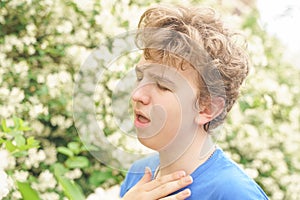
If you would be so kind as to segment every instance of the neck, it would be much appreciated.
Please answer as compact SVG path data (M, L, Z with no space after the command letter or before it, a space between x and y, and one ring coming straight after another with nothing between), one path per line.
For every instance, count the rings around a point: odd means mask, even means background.
M172 155L172 151L165 150L159 152L160 158L160 171L158 175L158 176L162 176L180 170L184 170L187 174L191 174L194 171L201 165L211 156L215 149L215 146L211 138L208 134L203 132L199 134L194 138L189 147L185 149L183 153L176 159L175 161L174 156L170 156L170 152ZM174 160L172 163L169 158L173 158Z

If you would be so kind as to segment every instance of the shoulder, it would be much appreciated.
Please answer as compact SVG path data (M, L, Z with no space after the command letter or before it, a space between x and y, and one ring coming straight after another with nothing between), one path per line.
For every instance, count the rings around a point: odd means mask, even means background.
M134 162L130 168L125 178L125 179L121 185L120 196L123 197L127 191L133 187L143 176L144 175L145 167L149 167L151 170L153 175L159 164L159 158L158 154L153 154L151 155L141 159Z
M222 149L218 148L211 158L205 163L197 169L193 175L194 181L192 185L191 184L192 196L190 199L199 199L200 196L202 200L203 199L226 200L267 200L268 198L264 192L256 182L252 179L233 161L227 156L225 154Z
M216 184L217 189L220 196L221 197L216 199L232 199L230 200L241 199L245 200L256 199L258 200L263 199L269 199L259 185L251 178L245 173L243 169L239 167L236 163L229 158L222 151L222 155L220 160L221 166L222 166L218 172L218 180Z

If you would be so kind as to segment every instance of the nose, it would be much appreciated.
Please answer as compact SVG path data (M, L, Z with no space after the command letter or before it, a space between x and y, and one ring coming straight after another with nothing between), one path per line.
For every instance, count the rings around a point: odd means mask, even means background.
M149 85L141 85L143 86L138 86L137 89L136 87L132 93L131 98L134 102L138 103L142 103L142 104L146 105L150 103L150 90Z

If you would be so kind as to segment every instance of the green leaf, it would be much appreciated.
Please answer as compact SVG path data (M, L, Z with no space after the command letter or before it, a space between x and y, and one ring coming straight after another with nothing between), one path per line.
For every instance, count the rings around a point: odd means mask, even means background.
M12 152L16 150L17 149L16 146L11 142L13 141L8 140L10 141L6 141L5 144L6 149L10 152Z
M63 177L63 174L68 170L61 164L58 163L54 165L54 174L58 182L62 188L66 196L71 200L85 200L85 198L81 189L75 182Z
M13 118L15 125L15 129L19 130L20 131L27 131L32 130L31 128L25 125L23 120L19 118L15 117Z
M104 171L106 172L98 171L94 171L89 178L89 183L94 186L97 187L113 176L111 171Z
M63 147L58 147L57 150L58 152L65 155L69 157L74 157L74 153L69 149L65 147L61 146Z
M19 157L23 157L29 154L28 153L27 151L18 151L16 152L15 152L12 154L13 156L18 158Z
M15 129L18 130L19 130L19 127L22 127L23 123L23 120L19 119L21 118L13 117L14 125Z
M55 163L54 166L54 175L57 176L63 176L67 171L68 173L68 169L67 169L60 163Z
M19 128L19 130L24 131L29 131L33 129L28 126L24 126L23 124L23 126Z
M76 156L78 157L74 157L67 159L67 161L65 163L68 168L84 168L89 166L89 161L86 157L82 156Z
M18 130L12 130L9 134L14 137L16 137L20 135L23 135L23 132Z
M85 144L85 145L81 147L81 151L99 151L99 147L96 146L91 144Z
M68 178L62 177L57 177L58 179L58 181L62 187L64 192L69 199L72 200L85 200L85 198L81 189L75 182L67 179Z
M21 135L17 135L15 138L15 140L17 147L20 147L25 145L26 143L26 142L25 138Z
M77 155L78 154L81 152L80 145L78 142L70 142L69 144L68 142L68 147L73 153Z
M40 200L40 199L37 192L33 189L31 187L29 183L25 182L17 182L17 185L20 192L22 196L22 199L25 200Z
M30 148L38 148L39 146L39 141L35 140L33 136L32 136L28 138L27 139L27 146Z
M7 133L11 132L11 129L7 127L6 121L7 120L3 119L1 121L1 127L4 132Z

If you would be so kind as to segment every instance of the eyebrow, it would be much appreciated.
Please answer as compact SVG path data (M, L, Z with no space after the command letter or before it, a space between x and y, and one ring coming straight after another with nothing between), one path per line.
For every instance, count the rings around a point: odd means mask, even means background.
M139 72L143 72L144 69L150 66L150 64L145 64L143 65L136 65L135 67L135 71Z
M149 75L150 77L157 81L165 83L174 88L175 88L175 83L167 78L166 76L161 76L150 72Z
M174 82L169 79L165 76L158 75L154 73L150 72L148 72L148 75L153 79L157 81L159 81L167 84L171 87L175 88L176 86ZM153 67L153 64L144 64L142 65L135 65L137 66L135 68L136 72L140 72L142 73L145 69L149 67Z

